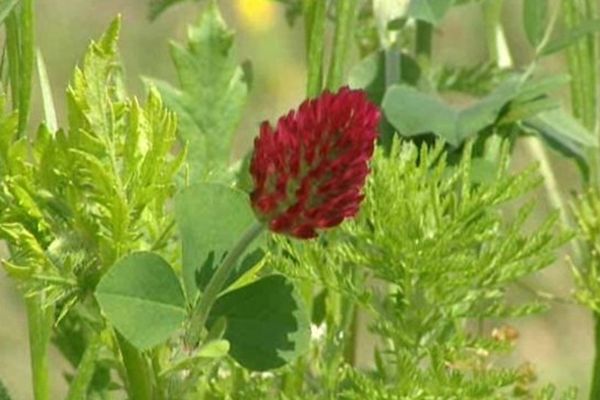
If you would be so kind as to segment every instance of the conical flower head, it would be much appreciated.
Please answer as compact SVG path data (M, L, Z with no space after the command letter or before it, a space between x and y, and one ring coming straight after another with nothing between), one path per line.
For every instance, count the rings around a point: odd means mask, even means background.
M261 125L260 134L255 140L250 170L254 183L254 189L251 195L252 206L259 219L265 222L272 231L300 238L311 238L317 236L317 230L336 226L345 219L355 215L363 198L362 190L369 171L369 162L373 154L380 114L376 106L368 101L363 91L345 88L336 93L324 92L319 98L304 101L297 110L292 110L285 116L281 117L274 128L266 121Z

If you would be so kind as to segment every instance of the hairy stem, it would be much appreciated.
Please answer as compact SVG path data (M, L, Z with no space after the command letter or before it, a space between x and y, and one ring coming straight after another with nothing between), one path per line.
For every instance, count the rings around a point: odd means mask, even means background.
M19 121L18 128L19 136L23 136L27 127L30 112L32 88L35 60L34 27L34 0L21 0L21 13L19 22L21 31L20 40L21 49L19 61L20 65L19 73L21 81L19 87L20 92L19 99Z
M595 354L593 365L592 379L590 393L590 400L595 400L600 398L600 314L594 313L595 332L594 336Z
M128 395L131 400L149 400L153 399L153 387L150 369L147 361L141 352L140 352L118 333L116 334L127 376L127 385Z
M355 0L339 0L337 3L333 49L328 78L327 83L327 88L333 91L337 89L342 85L343 79L344 69L353 34L353 28L355 24L359 2Z
M41 295L37 294L25 298L29 333L30 359L32 373L34 400L50 400L50 392L48 374L48 349L50 338L51 330L54 318L54 311L53 307L47 307L43 308L43 304Z
M11 101L13 110L18 109L19 101L19 61L19 40L18 17L16 10L14 8L13 10L6 19L5 23L6 37L6 48L8 64L8 74L10 83Z
M79 363L75 376L71 382L66 400L77 400L86 398L89 385L93 377L95 370L99 352L102 346L101 334L97 333L93 335L93 336L87 346Z
M305 0L305 27L309 40L307 46L308 69L307 84L307 97L316 97L321 92L322 86L324 43L326 16L326 1L320 0Z
M256 222L244 233L240 239L227 255L208 283L193 313L187 338L186 339L187 345L193 347L197 346L201 332L206 322L210 311L227 280L235 268L238 260L247 248L260 234L263 230L264 226L260 223Z

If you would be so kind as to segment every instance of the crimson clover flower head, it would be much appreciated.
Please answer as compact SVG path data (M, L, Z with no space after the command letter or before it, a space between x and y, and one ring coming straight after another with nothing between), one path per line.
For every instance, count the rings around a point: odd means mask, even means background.
M253 209L259 219L265 222L272 231L300 238L312 238L317 236L317 230L336 226L346 218L355 216L363 198L362 189L369 171L369 162L373 155L380 113L377 107L368 101L365 92L344 87L336 93L326 91L316 99L306 100L295 110L280 118L274 128L266 121L262 123L259 136L255 140L250 170L254 183L254 189L250 196Z

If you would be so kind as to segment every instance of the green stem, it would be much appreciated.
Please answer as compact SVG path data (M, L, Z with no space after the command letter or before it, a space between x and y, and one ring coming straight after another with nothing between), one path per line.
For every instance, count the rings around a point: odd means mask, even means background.
M227 280L235 268L238 260L247 248L259 235L264 229L263 223L255 222L242 236L236 244L227 255L215 272L208 283L199 301L196 306L191 319L189 331L186 340L188 346L196 347L201 333L207 320L210 311Z
M423 58L427 60L431 59L432 49L433 31L433 27L430 23L423 21L418 20L416 24L416 29L415 52L417 58Z
M312 32L313 22L315 14L315 8L317 4L317 0L303 0L303 6L304 26L304 30L305 50L307 58L309 54L310 48L310 40Z
M357 352L359 343L358 338L358 331L359 327L358 320L358 310L353 301L347 299L345 306L343 321L345 336L346 337L344 349L344 358L347 364L354 366L356 365Z
M34 0L21 0L19 5L12 10L6 21L6 33L7 49L12 105L13 109L18 110L18 137L22 136L26 129L30 111L32 84L35 56L34 41Z
M142 354L117 332L116 334L127 376L127 387L130 400L151 400L153 397L153 387L150 369L146 359Z
M35 400L49 400L50 396L48 373L48 349L50 338L51 330L54 318L54 311L53 307L43 307L41 295L37 294L25 298L29 334L30 358L32 373L34 397Z
M482 4L485 21L485 29L489 58L497 64L498 64L501 56L499 47L501 42L499 40L504 36L498 34L497 30L501 28L500 22L501 18L503 4L503 0L491 0Z
M8 66L12 106L13 110L17 110L19 106L19 87L20 83L19 66L19 56L20 50L19 39L18 16L16 8L14 8L7 18L5 23L6 35L6 43Z
M93 377L95 370L99 352L102 346L102 339L100 333L96 333L91 339L87 346L79 363L75 376L71 382L66 400L74 400L85 399L87 396L88 387Z
M571 228L575 225L571 218L567 207L561 195L558 182L545 148L538 138L531 137L526 139L526 143L530 154L538 161L540 173L544 179L544 184L550 205L559 211L562 224L566 227ZM583 260L584 249L581 246L581 242L577 240L570 241L572 255L575 260Z
M354 0L338 0L336 7L336 14L334 39L332 56L327 83L327 88L332 91L336 90L342 85L343 79L344 69L347 59L348 52L352 39L353 31L358 9L358 1Z
M596 351L594 360L592 378L589 400L596 400L600 398L600 316L598 313L594 313L594 319L595 323L594 332L594 342Z
M306 12L313 14L311 15L305 15L306 29L310 29L310 39L308 45L308 65L307 88L307 96L310 98L318 96L322 88L322 70L323 64L324 42L326 15L326 0L309 0L310 6L305 8Z
M21 51L19 60L20 68L19 72L21 81L20 85L19 106L19 123L18 127L19 137L23 135L27 127L30 111L32 87L32 83L34 72L35 59L34 28L34 0L21 0L21 9L20 22L21 34L20 39Z

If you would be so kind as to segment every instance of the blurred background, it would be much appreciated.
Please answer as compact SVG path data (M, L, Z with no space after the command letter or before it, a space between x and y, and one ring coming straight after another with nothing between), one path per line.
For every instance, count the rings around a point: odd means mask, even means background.
M130 93L143 98L144 92L141 76L147 76L176 83L175 71L169 56L169 41L185 42L187 25L196 21L202 8L202 3L183 3L168 10L153 22L148 21L148 1L98 0L46 0L37 2L37 44L44 56L61 125L65 122L65 91L75 66L91 40L98 37L118 13L123 19L120 47ZM305 88L304 31L300 20L291 28L286 21L284 7L272 0L221 0L220 4L225 20L236 33L236 44L239 61L251 60L254 80L244 117L239 127L236 143L237 155L248 148L260 122L266 119L273 120L303 100ZM586 397L590 366L593 355L591 316L582 308L564 301L553 301L549 312L543 316L508 322L520 332L516 351L508 362L533 364L541 382L554 382L560 387L572 385L580 387L580 398ZM0 269L0 376L16 400L27 400L32 398L28 357L27 330L23 302L17 288ZM487 58L483 30L483 20L479 6L473 4L453 8L435 34L433 55L439 60L457 65L471 65ZM523 65L530 59L531 50L524 37L521 20L521 0L506 0L503 17L509 46L517 65ZM554 266L524 283L529 287L548 292L567 299L573 287L566 254L559 255ZM578 180L574 165L558 157L553 157L552 161L567 200L577 188L571 185ZM56 351L51 354L53 398L60 399L67 393L62 375L68 368ZM35 126L41 119L40 93L36 83L33 96L34 110L30 126ZM547 58L542 68L549 73L563 69L563 61L559 56ZM530 163L527 153L516 147L515 168L520 168ZM540 217L549 211L544 192L540 191L537 212ZM558 94L568 106L568 92ZM515 297L521 296L524 290L516 288Z

